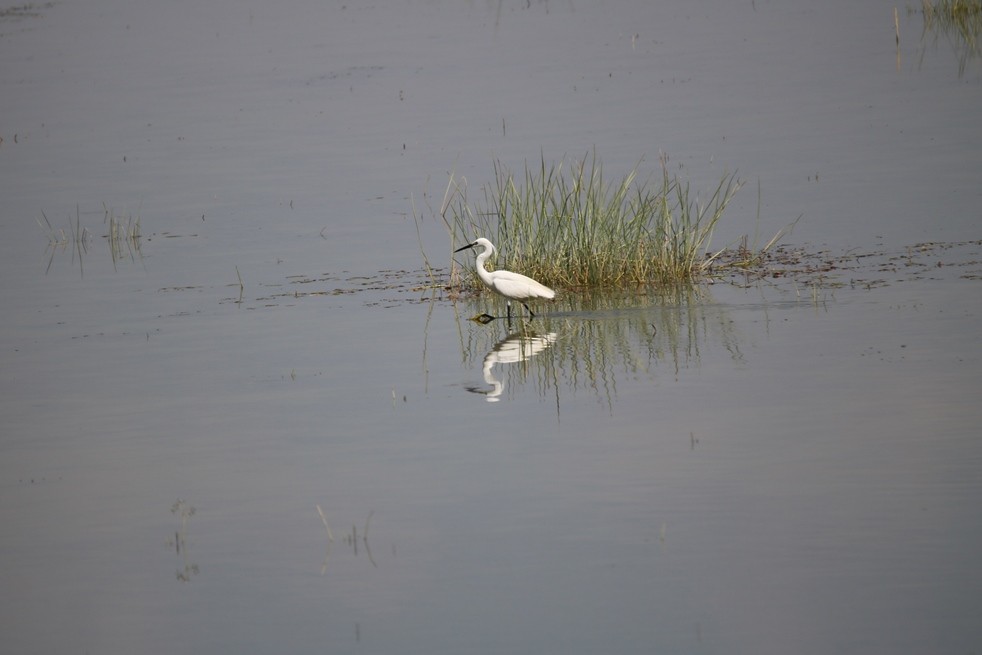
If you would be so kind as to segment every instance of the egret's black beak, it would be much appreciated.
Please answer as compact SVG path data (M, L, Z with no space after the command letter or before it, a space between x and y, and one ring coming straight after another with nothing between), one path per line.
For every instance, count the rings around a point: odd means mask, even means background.
M476 242L464 246L454 251L454 253L457 253L462 251L468 249L475 247L477 245Z

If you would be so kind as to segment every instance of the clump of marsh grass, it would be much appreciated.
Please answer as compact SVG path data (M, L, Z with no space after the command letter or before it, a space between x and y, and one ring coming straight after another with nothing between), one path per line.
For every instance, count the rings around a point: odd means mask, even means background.
M704 203L693 199L689 183L670 173L666 155L660 158L662 176L655 184L639 180L637 165L624 176L613 180L606 178L600 161L594 152L578 160L548 165L543 157L537 167L526 166L521 176L516 176L499 161L494 162L494 184L484 187L482 200L474 204L468 196L466 180L450 179L441 212L454 248L481 235L493 240L499 251L497 266L524 273L552 287L604 287L661 282L686 282L700 277L720 253L705 253L714 230L728 204L742 185L734 174L725 174Z

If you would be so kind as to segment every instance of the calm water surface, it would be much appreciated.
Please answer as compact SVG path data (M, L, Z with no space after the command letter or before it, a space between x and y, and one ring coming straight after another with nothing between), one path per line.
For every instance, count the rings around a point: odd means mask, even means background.
M901 8L899 61L891 3L643 3L409 2L387 5L209 2L192 5L88 0L0 12L0 549L0 633L9 652L374 653L968 653L982 650L980 405L982 69L944 35L922 37L922 18ZM720 247L756 230L765 238L803 214L787 242L838 267L823 279L733 280L682 291L642 289L608 295L564 294L530 324L466 320L505 309L488 296L452 301L423 275L412 211L419 213L422 245L434 266L450 266L449 244L436 215L451 170L478 195L496 156L509 166L581 155L594 147L613 176L636 164L656 175L660 151L699 189L735 169L747 181L713 241ZM107 215L140 221L139 249L110 256Z

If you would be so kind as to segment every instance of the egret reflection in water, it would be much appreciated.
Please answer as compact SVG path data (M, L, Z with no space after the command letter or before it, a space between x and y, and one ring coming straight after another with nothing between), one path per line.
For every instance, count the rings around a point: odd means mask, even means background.
M495 377L492 370L497 363L508 364L523 362L549 348L557 340L557 334L552 332L541 335L521 332L511 334L499 341L485 357L483 361L483 375L485 383L492 388L486 389L474 386L467 387L468 391L485 395L488 402L498 402L504 389L504 382Z
M593 395L609 408L613 407L619 380L642 376L654 381L663 376L678 378L683 371L698 364L705 348L724 347L737 362L743 359L741 338L731 315L733 304L714 297L709 285L681 285L677 287L650 287L564 294L556 302L558 310L538 319L538 332L527 321L513 330L487 329L486 325L504 326L494 317L485 314L462 323L462 359L467 367L474 369L483 358L486 385L477 385L467 390L494 398L500 397L503 389L495 389L500 377L504 385L532 383L540 396L554 396L558 414L567 400L580 391ZM521 361L519 357L507 361L499 351L511 338L546 339L554 345L541 357L519 368L492 370L495 363ZM546 349L533 350L526 342L526 357ZM553 335L541 337L553 332L563 335L561 339Z

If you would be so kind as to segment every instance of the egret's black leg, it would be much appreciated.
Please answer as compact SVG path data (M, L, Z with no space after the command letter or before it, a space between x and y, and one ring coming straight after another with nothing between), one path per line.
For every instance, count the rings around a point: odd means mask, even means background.
M525 307L529 314L530 319L535 317L533 316L535 316L531 309L530 309L528 305L523 302L523 306Z
M511 320L511 308L510 301L506 301L507 313L507 318L510 323Z

